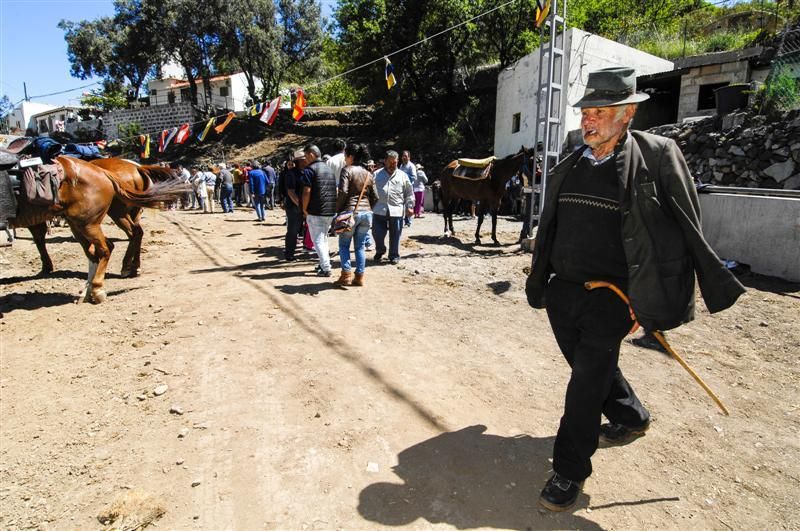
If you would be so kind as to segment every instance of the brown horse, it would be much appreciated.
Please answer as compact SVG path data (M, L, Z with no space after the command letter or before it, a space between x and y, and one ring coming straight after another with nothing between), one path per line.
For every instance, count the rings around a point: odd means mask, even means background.
M54 268L44 245L44 236L46 232L46 220L54 215L61 215L66 219L74 236L82 246L89 261L86 289L82 295L84 301L99 303L105 299L103 288L105 272L113 245L102 232L101 223L106 214L112 215L116 223L127 232L137 252L126 253L129 271L138 270L138 263L134 263L141 240L141 227L136 238L140 210L144 207L156 207L163 203L174 201L187 191L186 185L175 179L152 183L148 172L136 177L130 171L121 178L114 172L101 166L65 156L59 156L56 160L64 169L64 179L58 190L58 204L48 207L34 206L21 199L17 215L12 225L16 227L28 227L33 235L43 263L43 272L50 272ZM134 163L126 162L123 166L137 167ZM131 233L126 230L125 226L130 226Z
M458 164L457 160L453 161L443 169L440 176L442 199L444 210L445 235L454 235L453 220L453 212L459 199L464 199L474 201L480 201L481 206L478 212L478 218L474 244L481 245L480 232L486 210L490 211L492 218L492 239L495 244L499 245L496 235L497 215L505 190L506 184L521 168L529 154L523 146L518 153L493 162L489 172L488 178L476 180L454 177L453 172Z
M129 240L128 246L122 263L121 276L126 277L138 277L140 266L141 245L144 232L140 224L140 220L143 209L139 206L132 206L115 196L108 210L108 214L114 222L127 236ZM154 183L171 181L177 177L171 169L155 165L141 165L125 159L109 158L94 160L90 162L110 172L118 178L120 183L125 189L140 192L146 192Z

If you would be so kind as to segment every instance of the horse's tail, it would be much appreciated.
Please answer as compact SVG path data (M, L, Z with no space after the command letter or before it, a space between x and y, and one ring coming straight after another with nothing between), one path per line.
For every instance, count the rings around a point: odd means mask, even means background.
M145 183L149 178L152 183L172 180L178 178L171 168L155 165L141 165L136 168L145 181Z
M155 182L145 190L140 192L125 188L111 172L105 171L106 175L112 183L115 191L115 196L127 205L131 206L151 208L156 208L162 204L166 203L170 203L179 199L185 194L191 191L191 186L178 179L172 178L165 180Z

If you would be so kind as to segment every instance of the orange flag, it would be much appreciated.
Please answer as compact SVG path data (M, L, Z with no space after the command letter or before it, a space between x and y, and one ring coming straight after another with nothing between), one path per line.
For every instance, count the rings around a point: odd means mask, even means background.
M226 117L225 121L219 125L215 127L215 131L219 134L221 134L227 126L228 126L235 116L235 112L229 112Z
M306 102L303 90L298 88L296 92L296 98L292 114L293 118L298 122L304 114L304 109Z

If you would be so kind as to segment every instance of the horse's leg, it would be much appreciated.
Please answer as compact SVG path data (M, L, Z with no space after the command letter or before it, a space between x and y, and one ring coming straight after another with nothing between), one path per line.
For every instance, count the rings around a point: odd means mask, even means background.
M86 289L83 294L83 302L101 303L105 300L106 294L103 288L105 273L113 246L104 236L99 222L85 224L70 220L70 226L74 234L81 244L89 261Z
M45 275L53 272L54 268L51 258L50 258L46 248L46 235L48 230L47 223L45 222L39 224L33 225L28 228L36 245L42 264L41 274Z
M123 259L121 273L121 277L137 277L140 263L140 251L143 234L143 230L138 222L141 214L141 209L137 208L133 208L130 212L126 212L122 215L114 209L110 210L109 214L112 218L114 222L127 236L129 240L125 255Z
M491 211L492 223L492 240L496 246L500 244L497 238L496 233L497 222L498 210L493 208Z
M477 225L475 235L475 245L481 245L480 232L482 224L484 220L484 210L481 205L481 207L477 209Z

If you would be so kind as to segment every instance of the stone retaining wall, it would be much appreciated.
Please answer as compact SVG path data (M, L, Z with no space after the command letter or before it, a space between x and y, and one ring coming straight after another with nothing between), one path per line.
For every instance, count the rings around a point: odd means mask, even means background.
M703 183L743 187L800 190L800 112L792 111L785 114L777 121L769 121L765 116L744 112L727 115L723 117L710 117L687 123L661 126L648 130L653 133L672 138L678 143L694 176L699 178Z
M177 103L170 104L113 111L103 116L105 138L110 141L119 138L119 126L123 124L130 124L135 123L139 125L139 130L144 133L152 133L173 127L177 127L187 122L191 123L200 119L191 103Z

